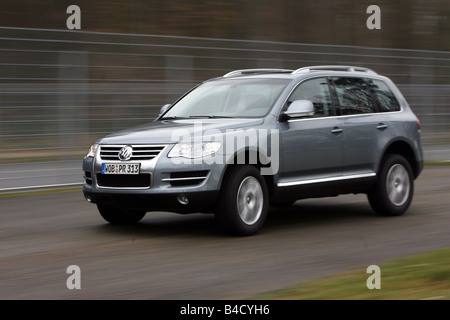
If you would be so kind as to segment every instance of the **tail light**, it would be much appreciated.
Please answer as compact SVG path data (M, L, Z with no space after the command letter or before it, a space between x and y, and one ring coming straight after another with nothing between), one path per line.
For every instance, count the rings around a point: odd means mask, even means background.
M418 117L416 117L416 121L417 127L419 134L421 131L421 126L420 121Z

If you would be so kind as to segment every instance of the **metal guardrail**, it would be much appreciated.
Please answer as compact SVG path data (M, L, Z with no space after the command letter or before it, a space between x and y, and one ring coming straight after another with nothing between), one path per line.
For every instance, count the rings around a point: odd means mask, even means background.
M440 145L450 149L450 52L436 51L307 44L260 41L167 36L42 29L0 27L0 164L80 160L90 143L97 138L111 132L150 121L155 118L161 106L174 100L199 82L237 69L266 68L296 69L311 65L352 65L370 68L381 74L389 76L399 87L422 123L422 135L425 146ZM60 180L57 184L71 183L74 181ZM447 157L448 152L444 152L441 157Z

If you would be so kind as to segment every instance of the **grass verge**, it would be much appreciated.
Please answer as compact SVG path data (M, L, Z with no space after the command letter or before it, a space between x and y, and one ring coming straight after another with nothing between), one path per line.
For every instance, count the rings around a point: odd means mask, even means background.
M445 160L441 161L435 161L425 162L424 165L427 166L446 166L450 165L450 160Z
M395 300L450 300L450 248L445 248L380 264L380 280L381 288L369 290L365 283L373 273L366 273L366 269L356 270L337 274L303 283L295 286L256 296L251 299L280 300Z
M6 193L0 194L0 199L5 198L17 197L24 196L36 195L53 194L57 193L74 192L81 192L82 188L80 187L78 188L66 188L50 189L46 189L30 191L22 191Z

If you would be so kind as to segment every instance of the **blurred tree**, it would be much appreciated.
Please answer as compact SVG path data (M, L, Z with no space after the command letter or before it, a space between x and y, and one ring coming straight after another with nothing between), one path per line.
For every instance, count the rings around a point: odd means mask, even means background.
M177 0L135 0L131 1L117 0L50 0L44 1L22 0L2 0L0 4L0 26L64 29L67 17L66 8L73 3L81 7L82 30L204 37L279 41L311 43L353 45L438 50L450 51L450 2L437 0L400 0L396 1L380 0L373 2L373 0L300 0L202 0L195 1ZM366 10L370 4L377 4L381 9L381 30L369 30L366 26L367 15Z

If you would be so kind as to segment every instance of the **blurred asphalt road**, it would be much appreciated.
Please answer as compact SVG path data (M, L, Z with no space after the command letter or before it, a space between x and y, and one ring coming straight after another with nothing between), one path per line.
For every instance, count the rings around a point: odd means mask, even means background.
M0 192L18 191L23 190L46 187L67 187L81 185L83 177L81 168L82 158L78 161L66 161L44 162L32 163L10 164L0 164ZM424 157L426 161L450 161L450 145L428 145L424 147Z
M255 236L242 238L223 235L215 224L213 216L196 214L186 216L161 212L149 213L138 225L122 227L107 224L100 217L95 206L86 202L80 192L72 192L0 198L0 299L244 299L254 295L345 270L360 270L365 280L367 266L399 257L450 246L450 171L448 166L426 167L416 183L415 198L409 211L401 217L381 217L373 215L364 195L349 195L332 198L299 201L291 207L272 210L262 231ZM69 276L66 271L69 265L78 265L81 269L81 290L67 290L66 283Z

